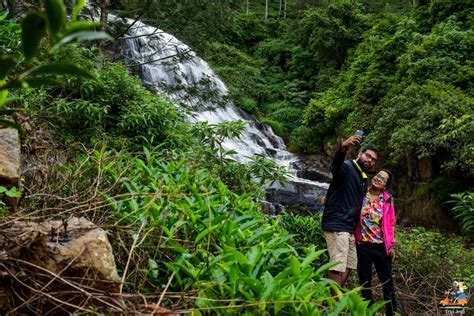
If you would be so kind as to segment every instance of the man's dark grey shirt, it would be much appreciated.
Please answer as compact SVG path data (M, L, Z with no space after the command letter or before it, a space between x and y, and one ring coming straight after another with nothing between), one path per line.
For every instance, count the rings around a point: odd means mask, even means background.
M362 177L361 173L351 160L345 160L345 152L339 150L335 153L331 168L333 179L330 184L326 198L327 199L322 218L322 229L326 231L347 232L354 233L357 222L359 218L363 198L367 191L368 181Z

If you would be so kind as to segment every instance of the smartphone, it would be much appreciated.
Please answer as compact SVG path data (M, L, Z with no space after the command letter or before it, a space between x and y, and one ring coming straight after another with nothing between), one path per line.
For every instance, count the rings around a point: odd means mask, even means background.
M365 132L361 130L357 130L355 133L356 137L357 136L363 137L364 133Z

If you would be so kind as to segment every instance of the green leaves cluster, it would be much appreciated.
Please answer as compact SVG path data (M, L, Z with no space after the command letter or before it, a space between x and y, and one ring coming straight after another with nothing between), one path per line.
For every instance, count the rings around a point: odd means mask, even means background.
M472 52L474 48L473 33L465 16L471 5L456 6L452 2L434 3L413 12L411 16L401 17L390 15L381 17L363 37L352 58L347 60L349 69L339 73L334 85L311 99L305 113L305 124L314 130L315 134L329 138L333 135L347 136L357 129L363 129L368 136L365 141L378 145L391 159L392 164L425 158L432 159L443 174L461 173L472 178L474 148L472 142L474 134L472 119L474 108L472 89ZM419 21L419 14L438 15L428 27L426 19Z
M17 188L16 187L12 187L9 189L8 189L5 187L0 185L0 197L3 195L13 198L17 198L21 196L21 192L17 190Z
M228 121L220 124L210 124L206 122L199 122L192 125L191 132L198 142L192 149L189 154L195 161L199 161L201 165L206 167L220 177L223 182L236 192L253 192L255 196L259 196L263 194L263 185L271 185L275 182L285 183L287 179L288 173L285 168L276 164L276 162L268 158L259 156L249 157L247 162L238 162L233 159L232 155L238 153L234 150L227 150L224 146L224 142L230 139L239 138L245 127L246 121Z
M264 217L259 210L259 206L249 194L238 195L229 190L220 180L205 169L193 167L183 159L162 160L156 151L146 150L143 157L120 156L115 163L108 163L105 172L121 184L120 195L106 198L121 223L134 227L146 223L146 228L135 233L134 240L142 240L143 249L148 257L148 267L133 267L135 271L143 271L154 286L161 287L171 279L169 291L197 293L194 303L196 313L249 315L257 313L316 315L324 315L323 299L327 302L329 309L339 312L358 311L356 315L371 315L378 306L366 310L368 302L363 302L359 296L353 293L346 293L338 303L330 297L330 288L341 294L335 284L323 277L328 265L315 265L326 250L308 246L300 248L301 254L290 243L294 236L281 229L278 222ZM141 280L138 275L130 275L127 279L129 286L134 286L133 280ZM153 289L141 288L145 291Z
M395 247L396 253L396 258L394 262L394 271L395 277L399 276L410 280L407 286L426 284L420 287L426 295L432 295L434 289L441 295L451 285L453 280L464 280L471 284L474 280L474 270L471 263L474 259L474 251L469 246L463 238L443 232L429 231L424 228L418 227L417 228L401 229L397 231L396 236L397 243Z
M15 101L15 98L9 98L9 90L19 88L45 86L57 83L52 76L63 75L69 75L93 78L89 72L75 65L61 62L52 63L38 62L41 58L39 53L43 39L47 39L50 53L71 42L76 41L106 39L112 39L106 33L93 31L100 24L90 21L77 21L77 15L87 1L78 1L74 7L71 21L67 22L65 6L61 0L44 0L44 6L42 11L29 13L22 21L21 32L22 55L6 50L0 51L0 115L10 115L12 111L4 109L6 105ZM20 127L9 119L0 119L1 125ZM2 20L6 17L2 16Z
M449 202L453 205L452 210L455 215L455 218L459 220L462 229L466 235L473 239L474 239L474 192L462 192L464 193L453 194L450 196L454 199Z

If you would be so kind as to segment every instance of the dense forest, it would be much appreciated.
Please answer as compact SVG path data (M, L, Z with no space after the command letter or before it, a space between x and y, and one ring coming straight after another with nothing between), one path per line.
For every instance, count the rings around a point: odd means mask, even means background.
M359 130L365 131L364 145L376 145L380 150L380 165L394 171L398 226L394 274L401 315L437 313L437 304L454 279L474 284L474 192L474 102L473 97L474 1L414 1L234 0L219 1L123 0L68 1L48 0L43 1L0 1L0 127L19 131L21 142L21 174L15 183L0 179L0 227L5 233L0 243L0 314L123 313L163 313L261 315L374 315L383 303L370 306L360 296L355 274L344 289L326 278L328 256L320 225L321 213L289 208L275 214L266 214L265 187L275 182L286 183L287 171L269 158L256 156L243 163L232 159L223 142L240 136L246 123L237 121L220 124L193 123L186 118L189 110L143 82L134 63L118 50L131 26L127 23L108 22L108 14L141 21L175 36L201 56L228 87L228 98L241 109L263 123L284 139L289 151L303 157L322 156L329 160L339 142ZM108 233L118 276L113 285L99 287L96 273L67 269L82 253L53 273L43 266L37 251L45 240L68 240L68 219L83 217ZM62 226L31 242L11 242L10 228L19 221L35 223L49 220L58 220ZM95 9L97 22L86 19Z

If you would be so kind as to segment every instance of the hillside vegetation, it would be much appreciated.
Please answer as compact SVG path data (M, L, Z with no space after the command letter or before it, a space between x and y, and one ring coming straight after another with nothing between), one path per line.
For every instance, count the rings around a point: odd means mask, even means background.
M70 312L94 313L172 311L179 313L241 315L373 315L381 304L370 307L358 294L356 279L350 280L350 289L340 289L324 276L329 266L318 217L285 213L271 217L263 214L263 184L284 180L284 171L271 161L258 157L243 165L228 158L222 144L225 138L238 136L243 127L242 121L218 125L187 123L182 110L163 95L149 92L138 77L131 75L125 63L109 60L106 42L72 42L52 49L69 31L62 1L50 0L55 12L32 6L45 17L63 12L65 25L41 24L45 28L41 37L29 39L22 36L22 18L8 20L6 12L0 12L0 52L2 65L9 65L9 72L0 71L0 123L21 129L24 176L21 201L17 211L0 202L1 227L16 219L40 220L83 216L108 231L121 281L120 293L109 293L112 304L106 307L77 299L60 306ZM397 258L393 266L403 313L433 313L442 293L456 278L474 282L473 251L468 239L473 237L472 173L474 169L472 64L473 40L472 21L473 5L467 1L422 2L417 4L386 1L384 6L365 1L283 1L271 1L267 12L263 3L239 1L212 2L186 1L186 5L170 1L121 1L110 7L125 16L141 18L180 37L204 57L229 86L232 99L240 107L273 127L296 153L321 153L332 143L358 129L365 129L366 139L382 148L382 159L403 176L405 161L428 159L433 163L434 177L443 177L438 187L455 208L464 236L456 236L420 228L405 228L398 230ZM26 270L15 281L36 284L36 291L14 292L20 302L26 292L36 299L18 306L20 312L42 314L54 292L48 292L50 281ZM56 68L41 74L41 82L31 80L29 69L55 63L75 65L79 68ZM77 279L67 279L68 283L87 291ZM34 50L24 49L28 39L36 45ZM0 267L7 267L9 260L0 256ZM339 299L330 296L333 288Z

